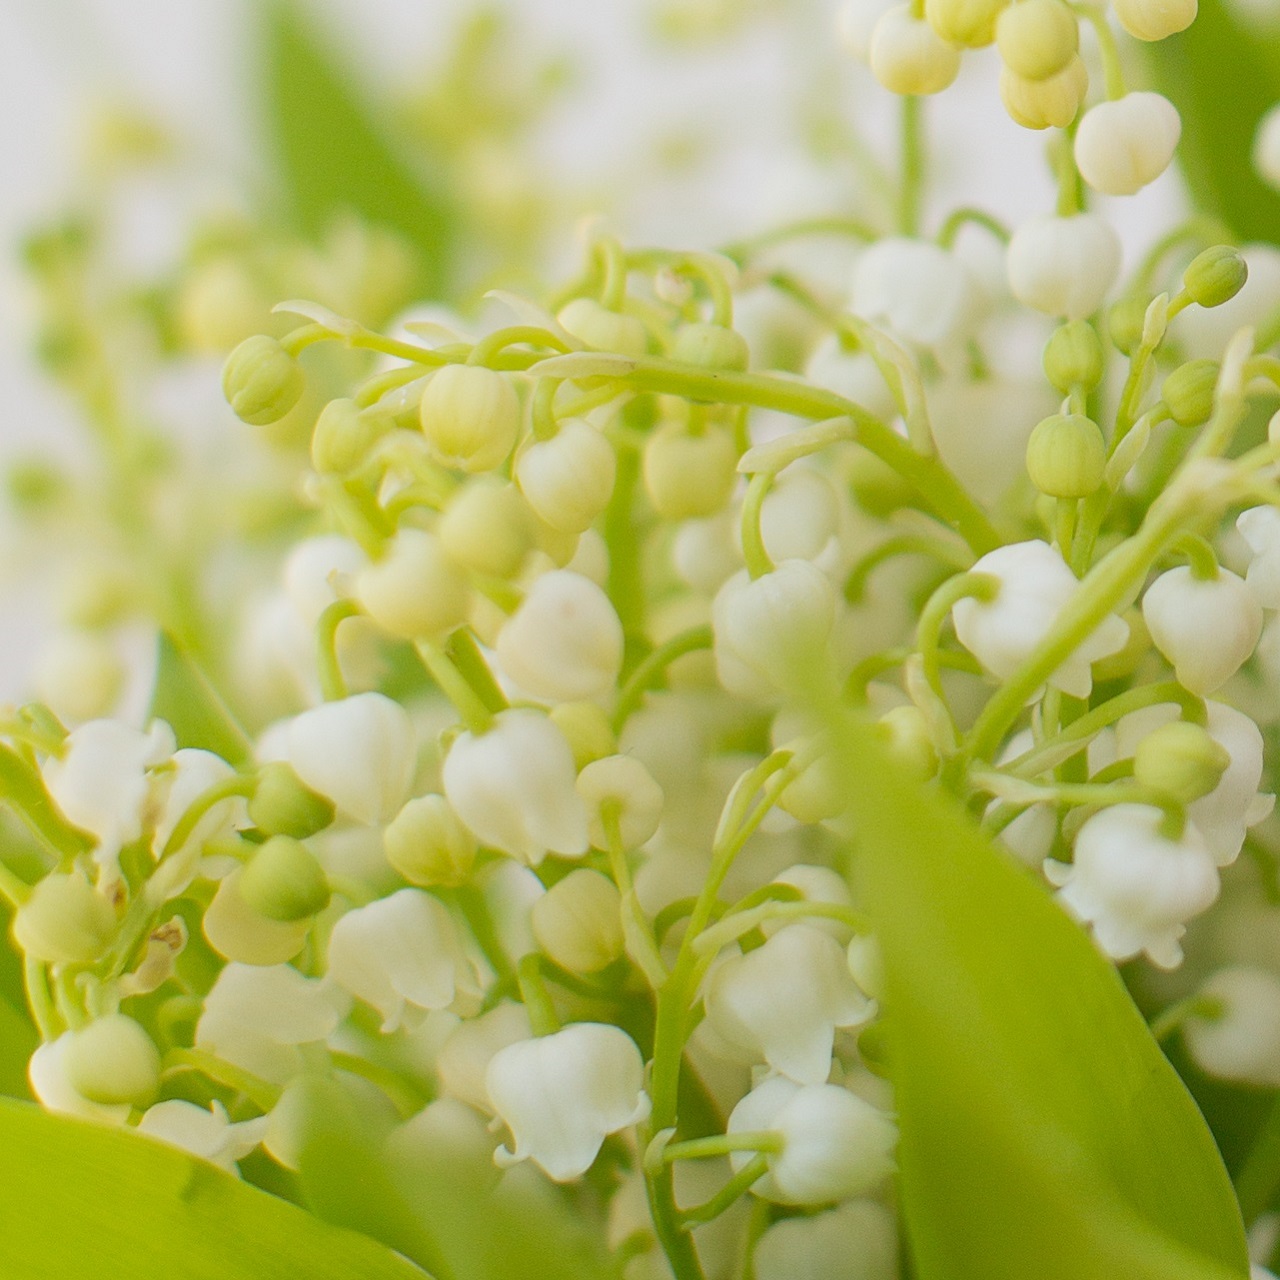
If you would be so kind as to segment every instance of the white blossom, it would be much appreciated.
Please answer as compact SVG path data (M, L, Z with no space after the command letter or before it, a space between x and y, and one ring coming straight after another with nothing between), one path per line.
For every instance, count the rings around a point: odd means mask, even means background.
M227 762L212 752L184 747L172 756L173 769L158 780L163 790L163 800L154 825L151 846L154 857L160 859L174 830L194 801L211 787L234 776L235 772ZM181 846L171 851L150 878L147 891L153 902L159 902L177 896L191 883L205 845L210 841L229 834L243 814L244 800L228 796L211 806L199 819Z
M632 756L615 754L590 762L580 771L575 786L587 810L589 838L597 848L608 850L609 843L603 817L603 808L607 802L616 807L619 835L624 849L637 849L655 834L661 818L664 800L663 791L642 762Z
M1060 887L1059 898L1074 915L1092 925L1100 949L1118 961L1145 953L1156 965L1170 970L1182 962L1180 942L1187 921L1207 910L1218 897L1219 881L1214 859L1194 826L1188 825L1179 840L1160 834L1163 811L1147 805L1121 804L1104 809L1084 822L1076 838L1071 866L1050 861L1045 864L1046 875Z
M624 955L625 943L622 921L622 900L618 889L608 877L594 870L579 867L551 886L533 905L531 920L533 932L544 953L555 963L570 972L593 973L604 969Z
M858 1200L815 1215L803 1215L779 1220L765 1231L754 1249L755 1280L896 1280L899 1275L897 1255L897 1229L893 1213L873 1200Z
M138 1131L209 1161L231 1174L238 1174L236 1162L251 1153L265 1137L268 1125L268 1116L232 1123L220 1102L213 1102L208 1111L190 1102L175 1099L157 1103L145 1112L138 1124Z
M616 476L616 457L613 447L601 432L584 420L568 419L560 423L556 435L546 440L535 440L522 449L516 460L515 471L516 480L529 505L544 523L561 532L580 533L589 528L606 507L612 494Z
M646 1119L651 1106L643 1087L644 1062L633 1040L617 1026L595 1023L574 1023L551 1035L512 1044L494 1054L486 1071L486 1086L493 1109L511 1131L515 1149L500 1146L494 1156L501 1166L532 1158L555 1182L578 1179L592 1165L606 1137Z
M852 310L866 319L887 324L898 335L925 348L948 347L963 339L977 318L980 297L971 274L959 258L931 242L901 237L889 237L874 243L861 254L855 263L852 287ZM920 20L918 25L932 36L927 24ZM882 26L895 16L893 11L882 20Z
M1264 609L1280 609L1280 510L1268 505L1250 508L1241 513L1235 525L1253 554L1244 581Z
M1067 217L1045 214L1034 216L1017 227L1008 246L1007 267L1010 288L1015 298L1040 312L1073 320L1084 319L1098 310L1116 282L1121 264L1121 243L1111 224L1098 215L1082 213Z
M485 1013L461 1021L443 1042L436 1058L435 1067L444 1093L467 1104L481 1112L493 1114L485 1081L489 1061L501 1048L533 1038L525 1006L509 1001L503 1001Z
M1280 1086L1280 978L1270 972L1244 965L1217 970L1203 985L1196 995L1221 1006L1215 1015L1192 1013L1182 1025L1188 1051L1201 1069L1214 1076L1274 1089Z
M1274 804L1274 795L1258 792L1263 770L1263 738L1257 726L1250 717L1224 704L1208 701L1206 705L1208 718L1207 730L1211 738L1227 751L1231 761L1214 789L1188 805L1187 815L1204 838L1218 866L1226 866L1234 861L1243 846L1246 830L1268 816Z
M1132 195L1161 175L1169 166L1181 135L1181 121L1177 110L1169 100L1157 93L1143 91L1129 93L1118 99L1098 103L1085 112L1078 126L1074 146L1076 163L1084 180L1097 191L1112 195Z
M41 1104L50 1111L83 1119L120 1125L126 1122L131 1108L128 1102L104 1104L88 1100L74 1088L68 1077L67 1054L72 1042L72 1032L65 1032L56 1039L40 1045L29 1059L27 1073L32 1092Z

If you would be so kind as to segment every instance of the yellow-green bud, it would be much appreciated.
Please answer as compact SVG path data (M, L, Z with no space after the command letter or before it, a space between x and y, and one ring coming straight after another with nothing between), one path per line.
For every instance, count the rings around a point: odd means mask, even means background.
M128 1104L143 1109L154 1100L159 1090L161 1057L150 1036L135 1020L118 1013L101 1017L71 1035L65 1051L64 1066L68 1082L77 1093L92 1102L104 1105Z
M594 974L623 956L625 944L622 926L621 896L613 882L597 871L581 868L572 871L533 903L530 916L533 933L540 947L551 960L570 972Z
M643 457L643 475L646 492L659 515L667 519L683 519L709 516L723 509L730 496L737 477L737 454L731 434L721 428L711 427L697 435L687 432L681 424L671 423L657 430L647 442Z
M1140 297L1132 296L1117 300L1108 311L1108 330L1111 341L1122 354L1129 355L1140 345L1143 336L1146 313L1149 301Z
M464 570L448 554L434 534L405 525L388 541L382 558L367 565L356 576L355 597L376 624L393 635L409 640L440 638L464 621L470 601L470 585Z
M1051 336L1044 350L1043 367L1050 384L1064 396L1078 387L1087 393L1095 389L1101 382L1104 370L1104 351L1096 330L1087 320L1075 320L1062 325Z
M394 422L390 415L375 408L362 409L351 399L341 398L330 401L319 414L311 439L311 459L314 469L321 474L345 475L364 462L368 452L375 442L393 428Z
M932 777L937 771L939 760L925 717L918 707L911 703L891 709L876 722L876 730L891 759L911 777L922 780Z
M684 325L677 333L671 352L672 359L710 369L734 371L746 371L749 361L749 349L746 339L735 330L717 324L697 322Z
M1204 308L1214 308L1237 296L1248 278L1248 266L1241 252L1232 246L1220 245L1203 250L1188 266L1183 277L1183 285L1193 302Z
M636 317L608 309L596 300L584 297L571 300L558 313L557 320L566 331L592 349L630 356L643 356L647 349L647 335L643 322Z
M301 367L276 339L265 335L256 335L241 342L228 357L223 369L223 389L225 397L235 413L242 421L255 426L269 425L283 419L301 398L306 383Z
M554 705L548 715L564 735L570 746L575 761L575 770L580 771L589 763L617 753L617 744L607 713L596 703L588 701L571 701Z
M925 16L933 30L943 39L952 44L973 47L987 46L995 39L997 18L1009 0L925 0Z
M1216 787L1231 762L1230 753L1201 726L1179 720L1162 726L1145 737L1138 745L1134 759L1134 775L1137 782L1162 792L1185 804L1205 796Z
M54 874L47 876L36 885L27 901L17 909L11 930L17 945L28 957L42 962L82 964L94 961L104 954L114 938L117 922L112 906L80 874Z
M1175 422L1184 427L1190 428L1202 425L1212 415L1219 372L1219 362L1207 359L1188 361L1168 375L1161 389L1161 397Z
M1026 450L1026 466L1032 482L1041 493L1058 498L1084 498L1097 491L1103 481L1106 462L1106 445L1099 426L1086 416L1057 414L1042 420L1031 433Z
M330 900L331 890L323 869L313 854L299 840L283 835L274 835L261 846L243 871L239 886L241 896L251 909L271 920L289 922L304 920L323 910Z
M454 364L443 367L432 376L423 392L419 410L421 428L438 459L446 465L470 472L486 471L498 466L506 460L515 444L521 420L520 400L510 381L502 373L480 366Z
M1082 59L1076 53L1059 72L1040 80L1034 80L1018 75L1007 66L1002 66L999 77L999 90L1002 102L1009 116L1022 127L1038 130L1054 127L1067 128L1074 120L1088 90L1088 72Z
M268 835L281 835L302 839L327 827L334 821L335 809L332 801L308 788L298 777L290 765L282 761L265 764L259 772L257 786L247 805L248 817L258 829Z
M233 256L224 254L204 262L194 268L183 283L177 302L177 322L183 340L197 352L223 355L251 335L257 334L271 322L270 300L243 263Z
M1062 71L1078 51L1079 37L1077 18L1062 0L1021 0L1004 9L999 15L996 25L996 39L1002 60L1013 73L1027 80L1041 81Z
M516 487L495 477L480 477L469 482L453 497L436 527L436 533L445 552L456 562L476 572L509 579L518 573L536 538L536 525L528 503Z
M479 851L476 839L457 816L445 797L433 794L410 799L383 832L384 849L389 863L402 876L413 885L455 887L465 884Z

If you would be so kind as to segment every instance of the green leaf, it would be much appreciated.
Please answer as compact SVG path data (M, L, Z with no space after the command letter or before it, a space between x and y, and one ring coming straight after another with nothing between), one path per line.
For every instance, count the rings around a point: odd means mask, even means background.
M370 1239L321 1222L305 1212L179 1150L134 1133L49 1115L34 1105L0 1100L0 1144L4 1174L0 1190L0 1275L20 1280L259 1280L265 1277L304 1277L315 1280L424 1280L421 1270Z
M4 996L0 996L0 1094L12 1097L30 1098L26 1074L27 1062L39 1043L39 1038L30 1019Z
M304 234L321 235L338 215L353 212L372 223L398 231L417 252L420 275L415 287L428 296L441 296L452 235L450 210L442 193L432 189L409 158L409 147L393 133L390 107L361 94L352 75L313 28L305 9L293 0L272 0L262 6L261 50L270 140L291 218Z
M887 988L885 1029L901 1129L901 1195L920 1280L1245 1280L1249 1269L1239 1209L1213 1138L1185 1088L1156 1045L1115 969L1028 873L987 841L953 798L902 779L864 724L851 720L838 727L855 827L855 868L862 904L872 917L884 956Z
M205 749L221 756L230 763L239 766L251 756L252 746L247 736L203 672L168 632L162 632L159 637L155 686L149 715L169 722L180 747Z
M1198 209L1218 218L1242 240L1280 241L1280 194L1262 183L1251 163L1252 138L1262 114L1280 99L1280 42L1251 37L1247 28L1234 17L1223 0L1200 0L1198 18L1186 31L1151 46L1149 57L1157 88L1171 100L1182 115L1181 167Z

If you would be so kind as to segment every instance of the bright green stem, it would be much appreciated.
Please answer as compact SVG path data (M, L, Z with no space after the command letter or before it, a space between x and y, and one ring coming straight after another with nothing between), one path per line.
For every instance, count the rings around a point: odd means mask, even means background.
M161 861L180 849L190 837L199 821L218 803L229 798L239 796L249 797L253 795L257 786L257 777L234 775L213 784L193 800L174 827L160 855Z
M845 585L844 594L848 603L858 603L863 599L870 576L874 570L891 559L901 555L916 555L929 556L958 571L968 568L968 557L937 539L908 534L889 538L861 559L854 567Z
M1184 556L1187 560L1194 579L1207 582L1216 581L1219 576L1219 566L1216 554L1212 546L1203 536L1189 533L1178 539L1173 548L1175 552Z
M733 294L726 272L726 264L706 253L673 253L669 251L645 249L627 254L628 265L642 269L665 267L684 275L696 277L703 284L711 303L713 323L730 328L733 322Z
M189 1070L198 1072L215 1082L243 1094L264 1113L270 1112L279 1100L282 1091L280 1087L265 1080L206 1051L193 1048L173 1048L164 1056L162 1074L166 1076Z
M1006 225L987 212L978 208L965 206L956 209L945 220L938 234L937 240L941 247L951 249L959 231L966 225L975 225L984 229L1003 245L1007 245L1011 239L1011 233Z
M561 1024L545 984L541 969L541 956L536 952L530 952L518 960L516 973L519 988L534 1035L539 1037L553 1034L560 1029Z
M509 346L520 344L546 348L562 352L569 350L564 341L549 331L539 326L519 325L499 329L488 335L475 344L467 358L467 363L471 365L489 365L495 356Z
M362 409L371 407L387 393L425 376L421 369L411 366L403 366L374 375L361 384L353 398L356 405Z
M650 652L632 672L621 690L612 718L612 727L615 734L620 733L632 713L637 710L645 693L655 685L669 666L681 657L693 652L711 648L714 641L712 628L707 625L692 628L673 637Z
M1076 11L1090 22L1096 32L1100 56L1103 66L1107 99L1113 101L1124 97L1126 92L1122 66L1114 34L1104 8L1090 4L1076 7Z
M336 640L338 628L342 622L361 613L360 607L354 600L341 599L332 602L321 613L316 625L316 644L318 675L323 698L326 702L339 701L346 698L349 692L337 654Z
M680 1215L681 1221L687 1228L714 1220L739 1199L768 1171L768 1155L762 1150L729 1180L722 1189L704 1203L683 1211Z
M414 647L429 674L456 709L467 728L473 735L480 736L492 727L493 714L480 694L441 648L424 640L418 640Z
M607 593L618 613L629 650L645 639L645 612L646 598L641 550L645 539L637 535L635 501L641 473L640 453L629 444L620 444L617 450L617 469L613 494L604 515L602 531L609 553Z
M50 991L45 966L31 956L25 956L23 966L24 986L28 1005L42 1041L47 1043L57 1038L65 1026L55 1007Z
M456 903L486 960L497 976L500 984L508 984L516 979L509 958L504 949L487 902L482 892L473 885L465 885L453 890L443 891L443 896Z
M717 1158L734 1151L750 1150L765 1153L780 1153L784 1145L783 1135L776 1131L741 1131L668 1144L663 1150L662 1160L669 1164L679 1160Z
M752 579L757 579L773 571L774 565L765 547L761 523L763 503L769 492L774 478L771 472L761 471L751 477L742 505L741 520L741 538L746 566Z
M920 97L909 95L903 97L901 103L901 148L902 160L898 212L898 230L902 235L913 237L919 235L926 164L924 118L924 101Z
M869 656L854 667L845 683L843 698L857 703L866 701L868 684L879 675L902 665L915 655L916 649L899 646ZM981 665L967 652L938 650L936 655L940 667L961 671L974 675L984 674Z
M1150 1024L1151 1035L1158 1041L1162 1042L1180 1028L1188 1018L1200 1018L1214 1020L1222 1016L1224 1009L1222 1002L1214 997L1197 994L1173 1003L1160 1013Z
M4 862L0 859L0 896L15 910L23 905L31 895L32 887L13 872Z
M871 927L868 917L840 903L813 901L785 902L771 900L746 910L726 914L718 923L702 932L694 942L694 948L701 957L711 956L740 937L770 920L784 920L831 919L845 925L852 931L860 934L869 932Z
M330 1050L330 1059L336 1069L358 1076L372 1083L390 1100L403 1120L408 1120L420 1111L429 1099L418 1089L393 1070L368 1061L354 1054Z
M491 670L480 651L474 634L467 628L463 627L452 633L446 646L446 654L451 661L488 710L496 714L509 708L509 703L499 687Z
M620 803L615 799L606 799L601 806L601 821L604 828L611 873L621 898L622 926L628 952L655 991L662 987L668 976L655 936L654 928L644 914L636 894L621 832Z
M531 403L530 417L533 437L539 441L549 440L557 434L558 425L554 409L554 401L563 380L546 377L537 380Z
M922 655L924 672L930 686L939 697L943 697L939 657L941 630L954 605L963 599L970 598L986 601L993 600L1000 588L999 580L991 574L967 572L948 579L932 594L921 613L917 629L917 648Z

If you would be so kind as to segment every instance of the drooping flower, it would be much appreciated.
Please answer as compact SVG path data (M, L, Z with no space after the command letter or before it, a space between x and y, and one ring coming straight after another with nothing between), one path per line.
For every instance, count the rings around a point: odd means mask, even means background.
M232 1124L222 1103L214 1101L208 1111L190 1102L174 1099L157 1103L145 1112L138 1124L139 1132L180 1148L214 1164L231 1174L238 1174L237 1161L250 1154L266 1134L269 1121L267 1115Z
M1219 1006L1214 1013L1192 1013L1183 1024L1183 1034L1188 1050L1200 1068L1213 1076L1269 1088L1280 1087L1280 979L1272 972L1245 966L1234 966L1216 971L1202 986L1196 996Z

